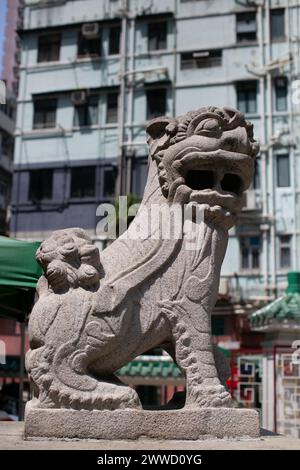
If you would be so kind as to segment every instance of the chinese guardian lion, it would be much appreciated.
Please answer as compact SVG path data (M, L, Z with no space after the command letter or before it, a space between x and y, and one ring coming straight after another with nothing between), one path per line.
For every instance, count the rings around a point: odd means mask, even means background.
M254 139L252 126L239 111L227 108L205 107L176 118L156 118L148 124L147 131L149 150L149 174L144 196L138 212L128 230L100 253L84 231L78 228L56 231L42 243L37 253L37 259L45 271L38 284L38 299L31 314L29 324L30 349L25 359L35 395L30 405L41 408L66 408L80 410L97 410L141 407L137 393L118 380L115 373L120 367L151 348L162 347L174 358L186 379L186 396L185 407L231 407L231 397L220 381L211 340L211 312L217 299L220 271L228 240L228 231L234 224L242 206L243 194L251 183L258 146ZM148 237L133 236L145 227L150 210L154 206L171 208L176 206L183 209L187 207L199 208L204 217L198 224L193 208L186 220L182 219L182 236L163 237L160 230L172 220L172 211L165 211L163 218L150 225Z

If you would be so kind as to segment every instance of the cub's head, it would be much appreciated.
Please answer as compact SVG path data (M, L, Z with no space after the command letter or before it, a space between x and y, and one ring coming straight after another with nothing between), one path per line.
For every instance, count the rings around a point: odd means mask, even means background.
M99 251L82 229L76 228L68 229L55 231L50 237L43 241L36 254L37 261L42 265L49 286L53 291L62 290L68 290L69 288L97 286L100 278L100 262Z

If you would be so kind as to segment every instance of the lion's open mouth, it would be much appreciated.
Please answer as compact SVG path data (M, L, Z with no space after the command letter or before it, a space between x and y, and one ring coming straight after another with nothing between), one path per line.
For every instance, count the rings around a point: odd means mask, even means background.
M186 149L183 155L178 156L172 166L172 170L174 181L174 188L184 187L186 192L189 192L189 201L202 205L207 206L206 214L218 215L218 220L225 218L230 218L234 219L242 207L242 194L249 185L249 177L252 173L252 159L247 155L231 152L226 152L221 150L212 153L196 152L195 149Z
M249 184L248 177L249 171L253 164L251 158L247 155L231 152L220 151L207 153L197 152L193 149L176 160L175 167L178 172L185 180L185 184L193 190L199 191L212 189L218 189L222 192L227 193L227 192L239 197Z
M205 170L189 170L185 176L185 182L187 186L193 190L198 190L213 189L215 185L218 180L217 176L213 171ZM220 186L222 190L226 192L227 191L239 195L241 194L243 185L241 177L239 175L232 173L225 173L223 177L220 181Z

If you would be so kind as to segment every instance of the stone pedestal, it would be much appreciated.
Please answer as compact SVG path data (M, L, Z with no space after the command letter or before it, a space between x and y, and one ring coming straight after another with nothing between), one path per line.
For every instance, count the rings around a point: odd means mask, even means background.
M254 438L259 438L259 415L255 410L230 408L213 408L154 411L142 410L128 410L80 411L64 409L45 409L35 408L27 404L25 426L25 439L35 438L86 439L100 439L123 440L145 438L163 439L194 440L212 437L225 438L249 437Z

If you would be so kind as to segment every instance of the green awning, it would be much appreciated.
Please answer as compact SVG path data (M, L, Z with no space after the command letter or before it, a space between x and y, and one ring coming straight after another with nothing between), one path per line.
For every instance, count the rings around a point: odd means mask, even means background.
M35 254L41 242L32 242L22 241L2 236L0 236L0 316L11 318L19 321L23 321L26 315L31 310L34 298L34 294L37 281L42 274L42 270L35 258Z

